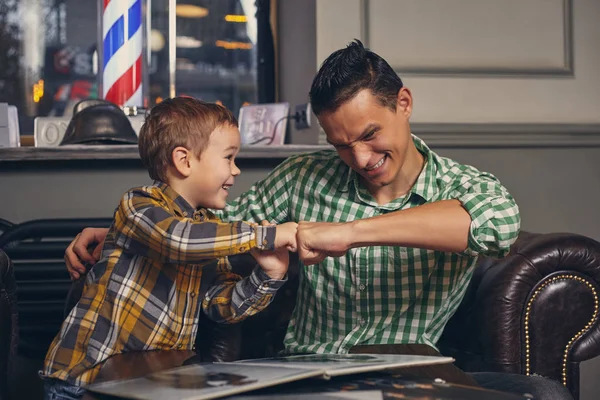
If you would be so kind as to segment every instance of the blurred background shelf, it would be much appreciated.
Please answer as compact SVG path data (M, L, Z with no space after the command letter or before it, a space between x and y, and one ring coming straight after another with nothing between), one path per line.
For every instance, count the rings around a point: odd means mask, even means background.
M47 161L90 160L140 160L137 145L97 145L93 146L85 145L69 145L71 146L47 147L31 147L9 148L0 148L0 163L9 162ZM248 146L242 148L237 158L242 159L283 159L297 154L325 149L332 149L332 147L327 145L293 145L271 146L260 146Z

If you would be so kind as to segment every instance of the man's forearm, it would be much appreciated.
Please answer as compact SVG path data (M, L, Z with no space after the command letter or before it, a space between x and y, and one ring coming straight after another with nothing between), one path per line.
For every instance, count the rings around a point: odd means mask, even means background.
M458 200L445 200L370 218L354 221L349 224L350 248L377 245L384 245L423 248L442 251L455 252L463 252L467 247L471 217Z

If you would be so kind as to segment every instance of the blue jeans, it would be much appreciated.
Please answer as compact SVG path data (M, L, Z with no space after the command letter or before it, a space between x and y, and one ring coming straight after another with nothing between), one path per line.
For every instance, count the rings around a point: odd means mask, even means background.
M44 400L80 400L85 393L84 389L78 386L72 385L64 381L59 380L55 379L44 379Z
M572 396L566 387L559 383L553 380L539 376L530 376L506 373L488 372L478 372L474 373L469 373L477 382L483 388L513 393L519 394L523 394L527 393L532 395L535 400L573 400Z

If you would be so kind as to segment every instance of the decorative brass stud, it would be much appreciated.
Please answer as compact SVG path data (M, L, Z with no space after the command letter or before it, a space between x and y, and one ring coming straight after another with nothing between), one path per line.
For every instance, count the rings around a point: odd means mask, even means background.
M562 382L565 387L567 384L567 372L568 354L572 344L588 330L590 329L594 321L596 320L598 315L599 301L597 293L593 285L589 282L581 277L569 274L555 276L545 282L535 290L526 307L525 324L525 346L526 350L525 369L525 375L531 375L530 366L530 353L529 349L530 345L529 324L529 316L533 302L539 293L549 284L558 280L562 280L573 279L586 285L592 293L594 298L594 311L591 320L587 323L583 329L579 331L576 335L569 340L564 350L562 376Z

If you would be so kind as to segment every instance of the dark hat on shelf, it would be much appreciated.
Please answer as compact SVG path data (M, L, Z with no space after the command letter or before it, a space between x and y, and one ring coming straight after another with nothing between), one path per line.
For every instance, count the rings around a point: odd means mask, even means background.
M74 107L73 114L60 145L84 144L89 145L138 144L138 138L128 118L122 110L115 104L105 100L97 99L91 99L78 102Z

